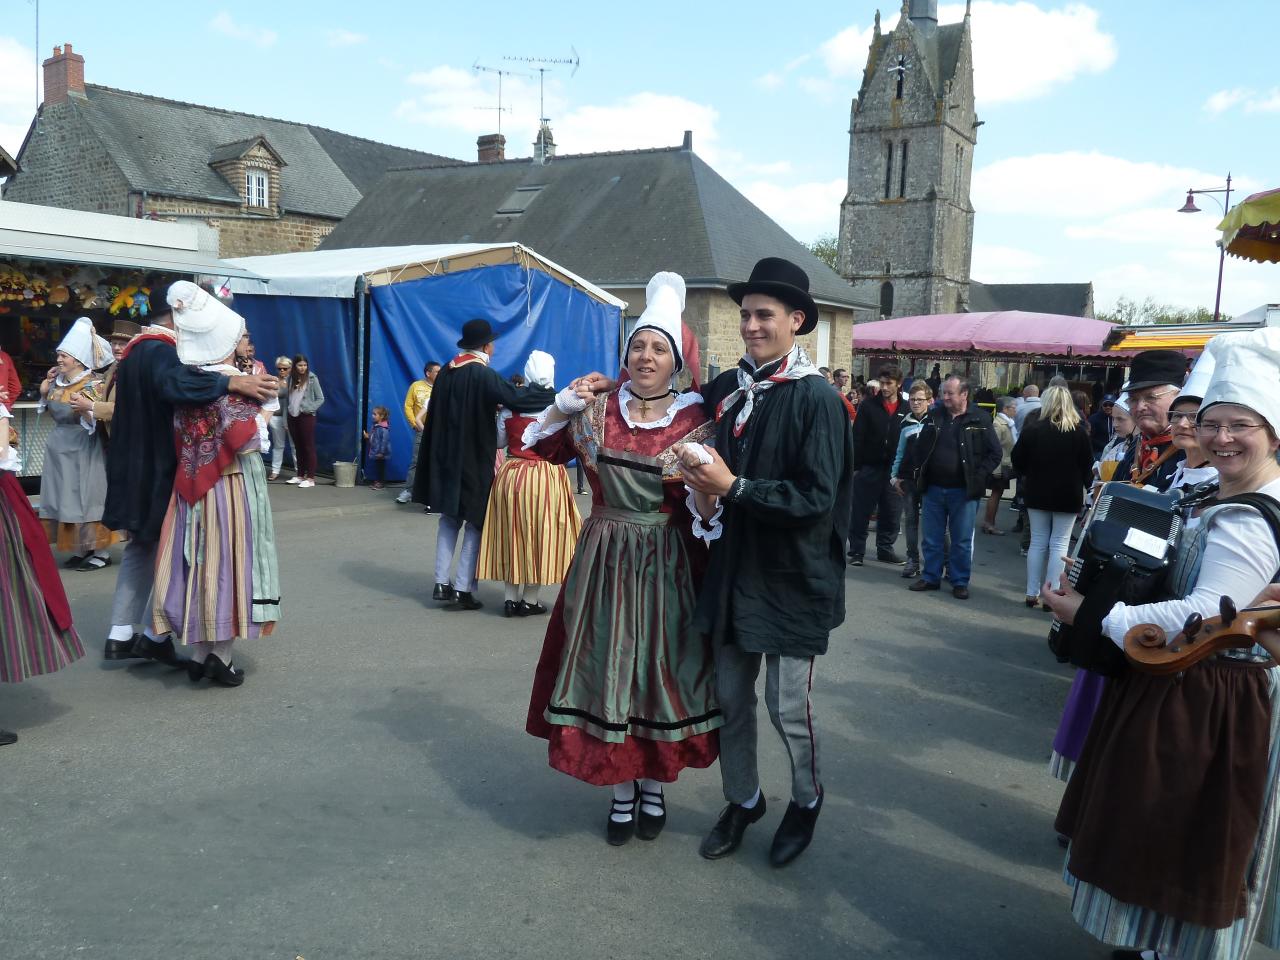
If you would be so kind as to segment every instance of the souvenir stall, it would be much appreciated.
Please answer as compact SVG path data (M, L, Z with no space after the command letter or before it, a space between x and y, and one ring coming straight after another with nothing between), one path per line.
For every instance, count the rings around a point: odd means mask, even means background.
M12 383L10 364L18 382L18 393L6 402L15 417L11 424L18 434L23 478L41 474L45 441L53 423L39 414L39 385L54 362L56 346L78 317L90 317L98 333L108 336L116 319L128 319L145 326L153 308L150 299L152 285L177 279L252 274L200 252L196 226L150 221L0 201L0 352L0 394Z

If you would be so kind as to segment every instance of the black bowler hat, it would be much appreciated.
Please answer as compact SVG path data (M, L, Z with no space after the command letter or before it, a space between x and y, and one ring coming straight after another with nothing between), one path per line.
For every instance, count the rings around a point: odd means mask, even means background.
M465 350L478 350L496 338L488 321L483 319L473 319L466 322L463 327L461 339L457 343L458 347Z
M1134 355L1130 365L1130 378L1121 389L1125 393L1156 386L1169 385L1180 387L1185 380L1187 368L1186 357L1180 352L1175 350L1147 350Z
M731 298L740 305L745 296L752 293L760 293L775 297L794 309L802 310L806 318L797 332L802 335L811 332L816 326L819 316L817 306L809 292L809 278L802 268L782 258L768 257L758 261L752 270L748 281L730 284L727 289Z

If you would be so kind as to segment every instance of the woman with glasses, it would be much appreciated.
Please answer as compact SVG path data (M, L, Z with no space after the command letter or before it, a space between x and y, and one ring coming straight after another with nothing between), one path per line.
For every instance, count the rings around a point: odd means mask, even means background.
M273 412L269 427L271 450L271 469L268 479L272 481L277 480L283 463L286 442L288 438L286 414L289 397L289 381L293 363L288 356L281 355L275 359L275 374L279 381L279 409ZM297 470L296 446L293 457L295 473Z
M1265 648L1257 646L1218 653L1172 677L1131 670L1108 684L1057 816L1056 829L1070 840L1065 879L1073 889L1072 915L1092 936L1123 949L1115 957L1176 960L1240 960L1256 938L1270 947L1280 946L1280 925L1263 917L1275 917L1280 900L1274 868L1280 813L1276 786L1280 770L1280 689L1275 662ZM1280 330L1266 329L1216 338L1217 365L1200 405L1196 427L1200 449L1220 478L1219 498L1202 509L1198 525L1184 534L1172 568L1167 600L1139 605L1115 604L1101 623L1104 635L1120 646L1127 631L1140 624L1156 624L1173 637L1191 614L1214 617L1224 595L1244 606L1280 574L1280 545L1260 507L1228 501L1242 494L1261 495L1261 503L1280 509L1280 390ZM1073 624L1082 599L1063 577L1060 588L1042 590L1043 600L1063 623Z
M907 562L901 576L910 580L920 576L919 527L921 500L914 479L901 473L901 468L909 444L921 430L934 395L927 382L920 380L912 384L908 394L909 402L909 411L902 421L895 458L890 471L891 483L895 492L904 497L903 524Z

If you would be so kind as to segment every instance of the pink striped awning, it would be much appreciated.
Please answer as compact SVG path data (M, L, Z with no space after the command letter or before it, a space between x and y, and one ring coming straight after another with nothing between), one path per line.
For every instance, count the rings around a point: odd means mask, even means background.
M1114 324L1092 318L1016 311L940 314L903 317L855 325L853 331L853 346L856 351L951 353L979 353L1009 355L1116 358L1117 352L1103 350L1103 343Z

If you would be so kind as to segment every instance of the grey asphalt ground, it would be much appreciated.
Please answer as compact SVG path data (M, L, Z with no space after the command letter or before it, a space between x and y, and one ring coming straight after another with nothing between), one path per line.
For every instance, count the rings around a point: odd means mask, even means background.
M437 609L429 597L436 520L382 492L314 488L273 487L285 603L279 634L236 649L248 681L236 690L190 685L184 674L158 665L102 662L114 570L63 575L89 656L61 673L0 689L0 726L20 731L20 743L0 749L0 960L84 960L575 958L1103 958L1110 954L1073 924L1052 822L1061 787L1045 772L1050 741L1071 676L1045 649L1046 614L1025 610L1016 536L978 538L972 600L908 593L899 569L874 563L848 572L848 618L817 667L814 696L827 798L813 847L785 871L768 867L766 849L788 798L785 756L761 708L762 773L769 811L732 858L711 864L696 849L722 806L717 770L689 771L668 792L669 823L659 840L612 849L602 840L608 794L549 769L544 744L523 733L523 718L545 621L502 619L500 586L481 584L485 610L468 614Z

